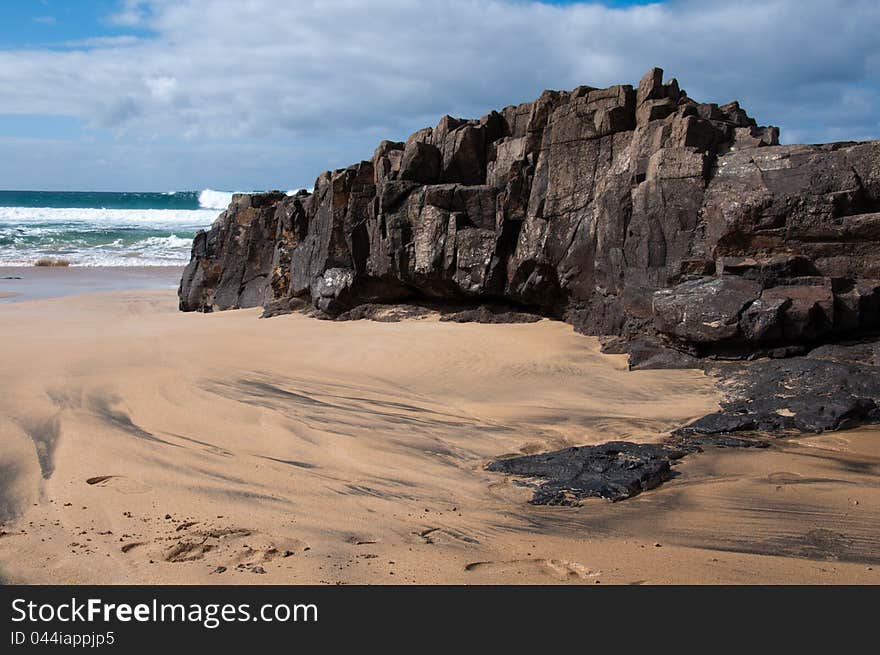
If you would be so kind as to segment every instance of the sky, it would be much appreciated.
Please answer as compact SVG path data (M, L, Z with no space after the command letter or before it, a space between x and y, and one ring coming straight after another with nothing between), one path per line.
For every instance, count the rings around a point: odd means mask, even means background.
M783 143L880 139L880 4L875 0L695 0L582 2L514 0L298 0L3 0L0 8L0 188L60 190L241 190L310 187L318 173L369 158L380 139L398 140L448 114L470 118L537 97L542 90L636 82L651 66L660 66L698 101L725 103L736 98L761 123L781 126Z

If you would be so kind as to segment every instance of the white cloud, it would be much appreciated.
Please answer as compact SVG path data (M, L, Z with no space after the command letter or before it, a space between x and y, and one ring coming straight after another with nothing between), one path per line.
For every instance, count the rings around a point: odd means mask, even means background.
M782 125L783 132L804 140L880 137L880 74L876 65L880 60L880 5L874 0L805 1L789 0L750 0L734 3L690 0L617 9L596 4L548 5L519 0L411 2L404 0L311 0L287 4L273 0L126 0L113 21L149 30L154 36L134 40L96 42L74 51L0 51L0 97L4 98L4 112L67 114L116 135L116 145L184 140L177 153L181 158L225 142L231 155L241 143L270 145L275 156L285 148L302 154L289 169L290 159L262 161L266 185L308 185L320 170L368 157L379 138L399 138L446 113L475 116L506 104L533 99L542 89L634 82L652 65L660 65L698 100L725 102L737 97L760 122ZM322 145L330 141L338 145L329 154ZM243 175L253 161L239 163Z
M135 27L143 25L148 20L148 10L151 3L150 0L122 0L120 10L108 17L110 23L126 27Z

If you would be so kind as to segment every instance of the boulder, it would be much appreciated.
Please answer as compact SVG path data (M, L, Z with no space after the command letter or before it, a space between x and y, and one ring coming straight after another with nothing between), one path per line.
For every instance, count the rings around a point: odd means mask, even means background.
M732 340L741 336L739 321L743 311L761 294L761 286L756 282L736 277L718 277L687 281L672 288L655 291L653 301L654 325L658 332L686 341L697 343L714 343Z

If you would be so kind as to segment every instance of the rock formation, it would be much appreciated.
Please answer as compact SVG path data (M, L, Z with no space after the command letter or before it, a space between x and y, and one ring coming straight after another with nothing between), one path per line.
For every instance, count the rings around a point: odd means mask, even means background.
M661 69L652 69L638 85L544 93L538 100L493 112L476 121L443 117L436 127L420 130L403 142L382 141L371 160L318 176L313 192L238 194L208 232L198 234L180 288L180 309L202 311L283 303L299 297L332 316L364 303L395 302L405 299L463 302L502 301L567 320L587 334L661 334L674 341L695 345L700 351L818 341L880 327L880 212L880 143L778 146L778 129L760 126L735 102L721 106L693 101L674 81L663 84Z
M799 356L822 344L869 335L880 328L880 142L779 146L777 127L761 127L735 102L723 105L696 102L655 67L634 88L629 85L544 92L538 100L492 112L476 121L447 117L400 142L382 141L370 160L318 176L313 192L238 194L208 232L198 233L178 292L182 311L208 311L264 305L268 316L310 304L321 316L349 318L377 315L377 303L457 304L460 320L498 320L528 312L564 319L585 334L619 336L605 345L608 352L629 352L632 367L706 366L706 357L728 359ZM827 429L851 423L850 419L879 420L880 388L870 385L854 394L848 390L845 364L809 358L787 370L765 360L759 377L784 397L783 383L797 371L804 390L814 381L820 398L836 398L831 415L808 419L797 429ZM745 421L741 398L690 430L692 434L727 432L718 426L769 426L767 410ZM505 304L505 311L473 310L480 304ZM787 413L782 401L770 409L777 418ZM830 370L834 389L818 382Z

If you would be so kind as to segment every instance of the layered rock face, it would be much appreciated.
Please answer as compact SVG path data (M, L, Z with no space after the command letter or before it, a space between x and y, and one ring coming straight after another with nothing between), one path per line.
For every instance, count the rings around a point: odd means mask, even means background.
M639 84L545 92L536 101L508 107L473 121L444 116L436 127L420 130L403 142L382 141L371 160L318 176L312 193L238 195L209 231L198 234L179 291L181 310L198 311L307 302L331 316L365 303L390 303L407 299L464 302L504 302L568 320L586 334L657 335L696 351L777 348L790 343L814 342L880 328L880 142L779 146L777 128L759 126L736 102L721 106L693 101L674 80L664 84L661 69L652 69Z

